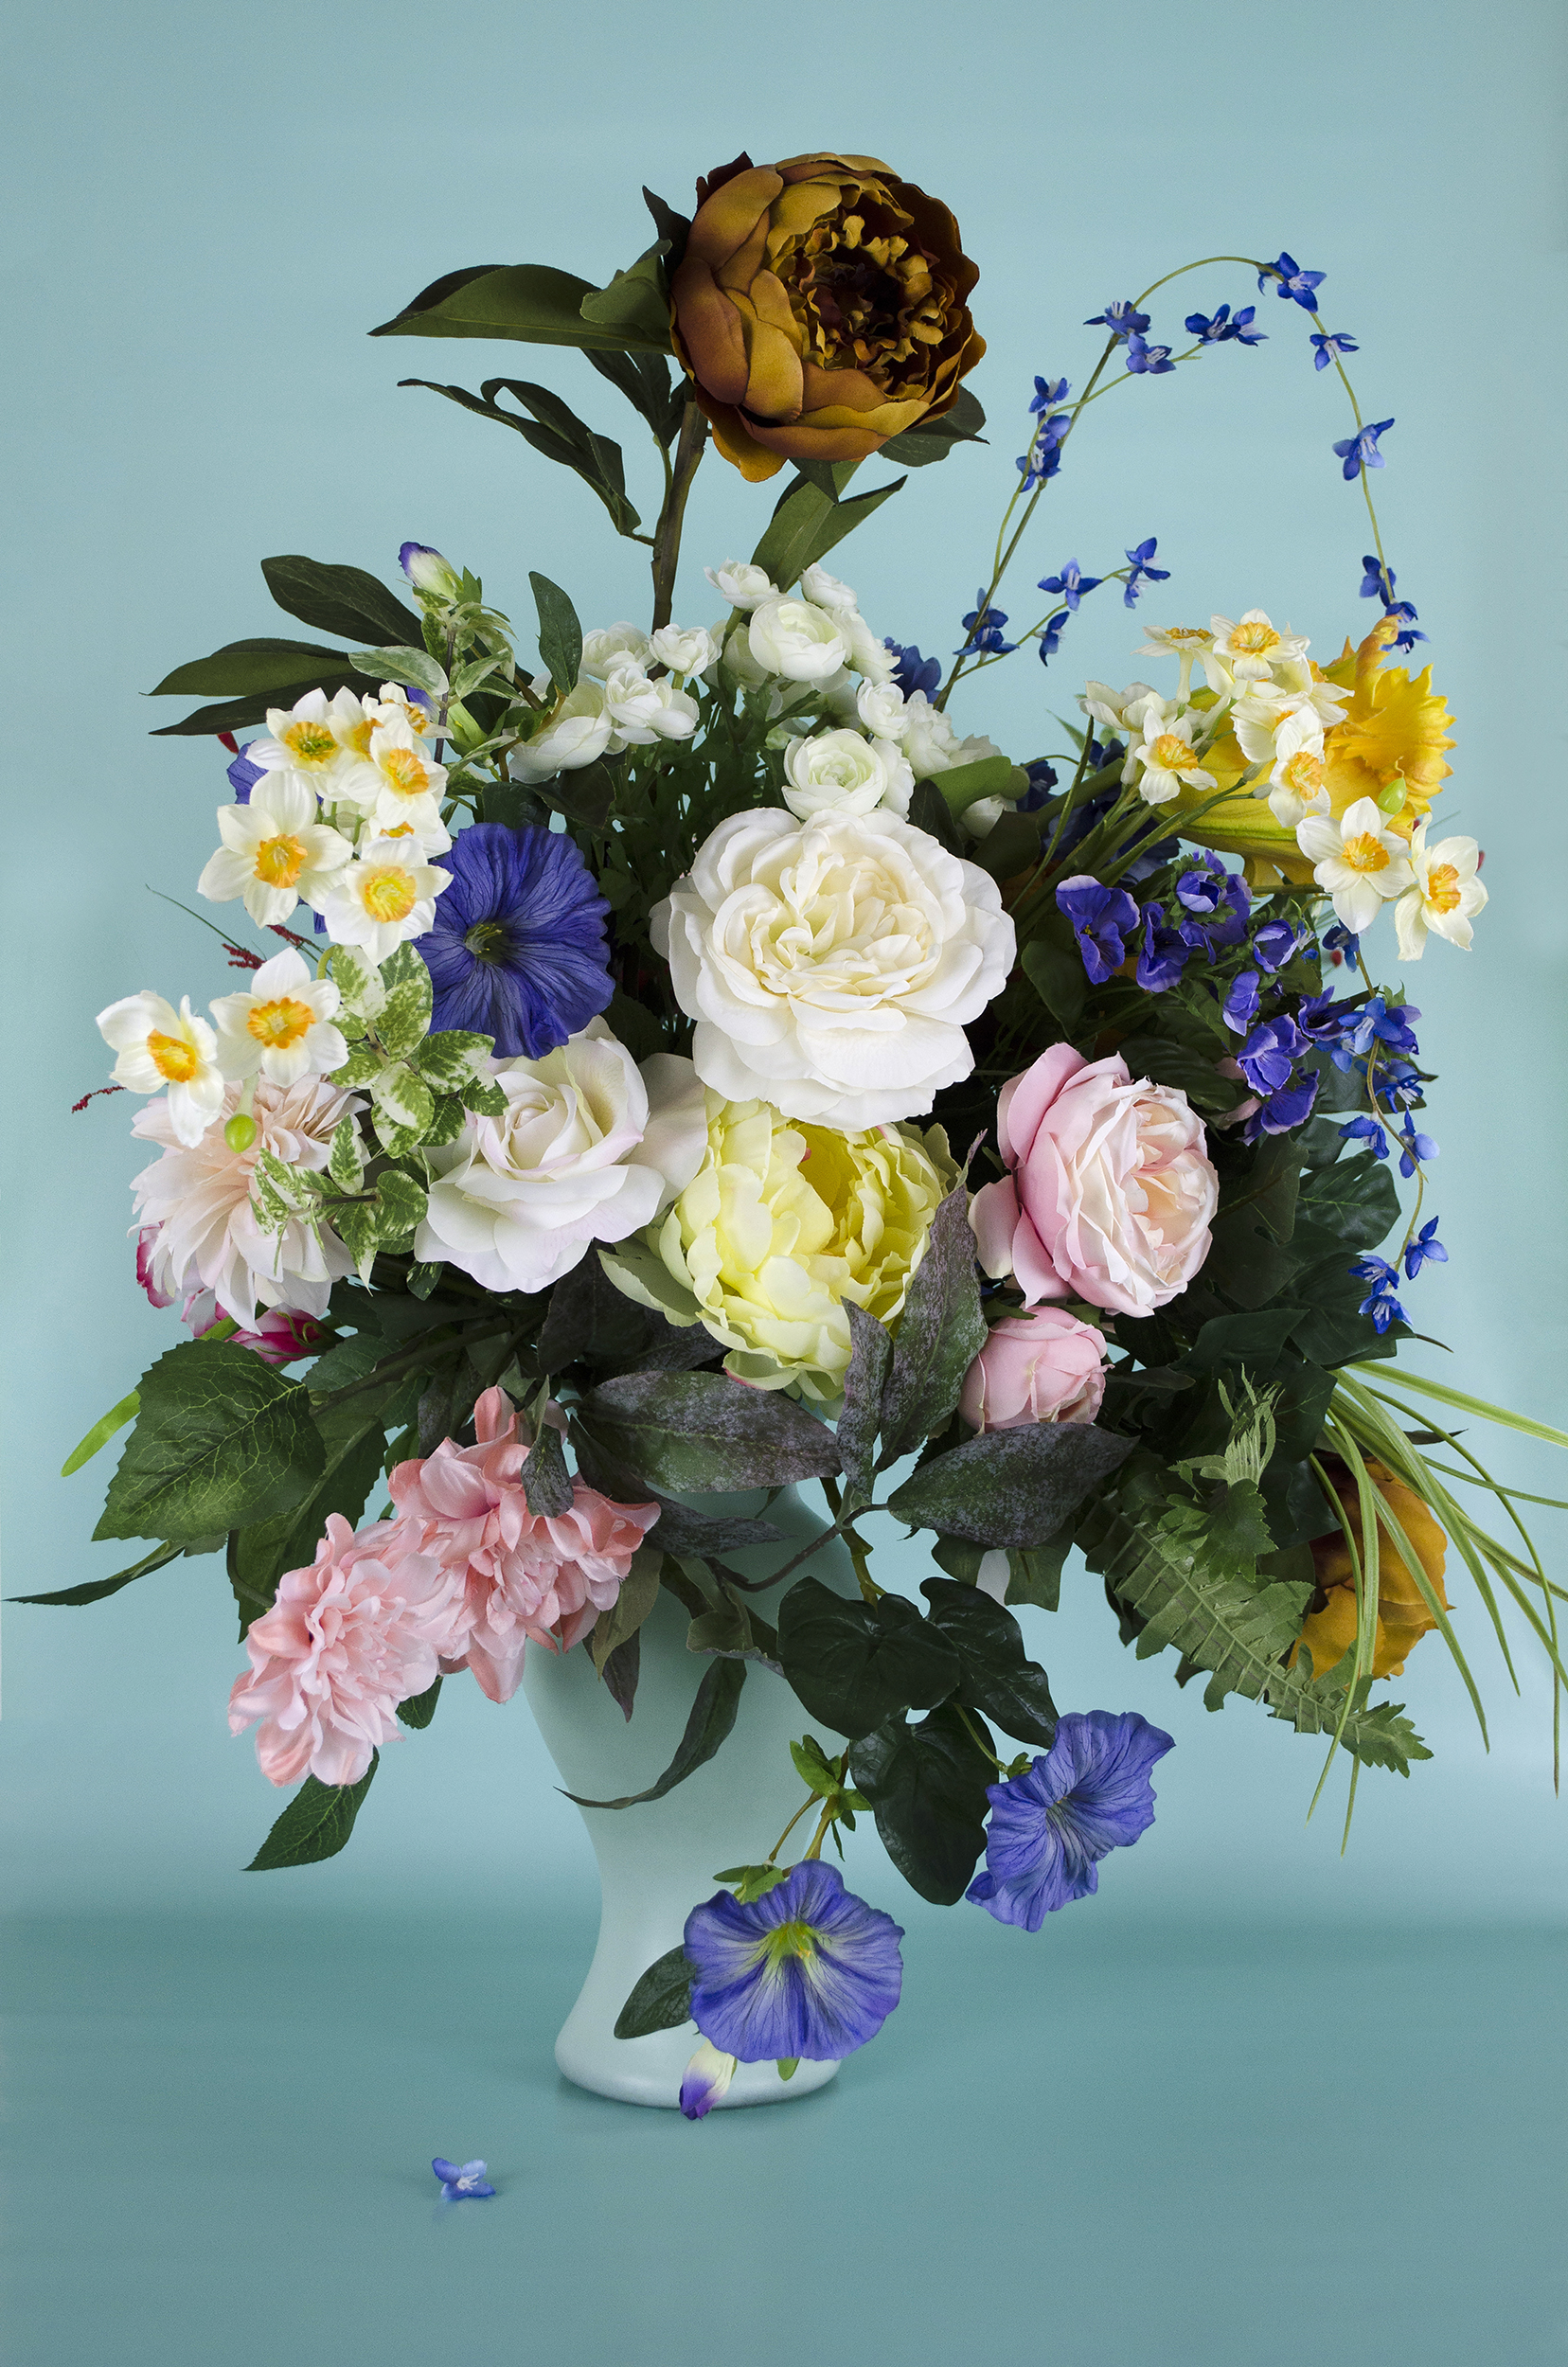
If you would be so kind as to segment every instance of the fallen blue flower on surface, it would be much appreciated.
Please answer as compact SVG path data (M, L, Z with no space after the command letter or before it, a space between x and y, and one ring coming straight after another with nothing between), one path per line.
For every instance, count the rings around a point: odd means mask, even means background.
M693 1967L690 2011L700 2032L714 2049L741 2060L839 2060L871 2038L900 2002L902 1927L846 1890L835 1868L807 1859L794 1865L785 1881L745 1906L726 1890L692 1911L685 1925L684 1949Z
M987 1789L991 1809L987 1837L986 1867L971 1882L965 1895L1003 1922L1036 1932L1047 1913L1097 1890L1097 1862L1114 1847L1131 1845L1155 1819L1150 1769L1174 1745L1172 1737L1136 1714L1096 1712L1062 1715L1050 1753L1036 1757L1026 1771Z
M432 2162L433 2172L441 2184L443 2200L491 2198L497 2190L487 2180L487 2163L482 2160L474 2160L460 2165L437 2156Z

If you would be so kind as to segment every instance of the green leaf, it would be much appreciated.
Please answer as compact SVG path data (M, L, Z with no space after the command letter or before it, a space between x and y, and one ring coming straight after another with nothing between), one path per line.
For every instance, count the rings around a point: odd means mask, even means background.
M883 1468L918 1448L946 1426L957 1403L965 1375L988 1337L977 1280L975 1239L970 1221L968 1189L962 1180L940 1204L932 1222L923 1256L910 1282L900 1319L882 1405L882 1442L877 1468Z
M769 526L753 554L753 559L783 591L795 583L806 567L817 561L901 488L907 479L900 477L880 489L839 501L798 473L781 497Z
M357 675L347 653L304 642L258 637L225 645L208 657L178 667L157 684L150 695L279 694L320 685L330 690Z
M1398 1189L1387 1163L1379 1161L1369 1152L1312 1171L1301 1183L1299 1193L1300 1213L1329 1228L1343 1244L1357 1251L1377 1248L1401 1216Z
M1305 1310L1298 1306L1213 1318L1203 1325L1193 1347L1183 1361L1183 1370L1195 1374L1213 1374L1243 1367L1255 1380L1266 1380L1277 1365L1287 1342Z
M982 406L966 386L959 386L953 407L939 418L926 418L881 446L880 456L901 468L919 468L945 460L961 442L986 440L979 433L987 421Z
M489 1079L476 1078L461 1089L458 1097L461 1107L473 1113L495 1117L505 1116L508 1106L506 1095L499 1085Z
M1045 1670L1028 1656L1019 1624L1009 1611L973 1585L939 1577L924 1581L920 1590L931 1605L930 1621L956 1653L961 1674L957 1698L965 1707L976 1709L1009 1735L1048 1752L1055 1740L1058 1717Z
M912 824L934 837L953 855L968 861L973 850L973 843L960 831L952 812L941 796L935 778L932 777L916 783L911 798L908 818Z
M818 1797L827 1798L842 1788L837 1767L830 1761L814 1736L807 1735L799 1742L791 1742L790 1749L792 1760L802 1779Z
M387 678L412 684L437 700L445 696L450 685L444 669L426 649L403 644L361 649L351 653L354 664L368 678L379 682Z
M436 1712L443 1680L438 1674L434 1682L423 1693L401 1700L396 1706L396 1716L401 1723L413 1730L422 1730L429 1725Z
M618 272L607 286L581 298L580 314L593 329L615 331L629 347L670 348L670 313L663 259L669 241L662 239L647 249L631 266Z
M1050 1539L1089 1493L1125 1461L1135 1442L1089 1424L1043 1423L1031 1428L989 1432L925 1463L889 1498L888 1508L899 1520L993 1547L1037 1547Z
M454 1094L482 1072L494 1045L492 1037L462 1029L444 1029L426 1036L414 1049L411 1056L421 1076L439 1092Z
M166 1353L142 1379L138 1419L121 1456L95 1538L154 1538L182 1545L280 1513L302 1500L323 1470L326 1454L311 1415L308 1392L244 1348L190 1342Z
M788 1879L789 1869L770 1864L734 1866L715 1875L714 1880L733 1887L739 1903L743 1905L753 1903Z
M558 774L533 786L536 795L573 823L599 830L607 825L615 808L617 787L616 777L603 761L597 762Z
M655 1318L615 1288L605 1273L597 1256L591 1252L554 1286L535 1353L541 1372L551 1376L580 1361L598 1365L626 1367L636 1363L655 1334Z
M371 1111L376 1135L383 1150L391 1157L401 1157L422 1140L435 1116L435 1097L429 1086L411 1068L400 1060L380 1072L371 1084Z
M1069 925L1052 918L1023 949L1020 960L1024 973L1065 1035L1071 1038L1082 1022L1087 1001L1087 976Z
M421 619L376 578L356 566L324 564L295 553L262 560L260 568L275 601L288 613L315 629L354 643L420 641Z
M645 1546L633 1553L631 1567L610 1610L600 1614L585 1641L596 1670L602 1678L609 1656L638 1632L651 1611L659 1596L661 1554Z
M397 1059L410 1055L428 1031L433 1004L433 988L429 970L410 941L400 944L381 969L387 998L375 1022L380 1041L389 1056Z
M807 1478L832 1475L841 1467L833 1434L796 1404L774 1393L750 1388L723 1375L665 1372L630 1373L602 1382L580 1402L576 1418L590 1439L656 1487L707 1491L779 1486Z
M567 1471L561 1433L547 1421L542 1421L518 1475L528 1513L533 1516L558 1517L571 1510L574 1500L573 1483Z
M1137 1036L1123 1041L1116 1046L1133 1079L1146 1079L1181 1090L1193 1107L1205 1115L1223 1113L1235 1108L1246 1092L1245 1082L1221 1077L1214 1063L1198 1052L1162 1037Z
M889 1593L873 1604L840 1596L808 1576L797 1580L785 1594L778 1609L779 1651L786 1678L808 1713L851 1739L866 1735L895 1712L934 1706L946 1699L959 1683L959 1661L952 1646L908 1601Z
M893 1342L885 1326L847 1297L843 1302L851 1335L851 1356L844 1379L844 1401L835 1431L846 1486L856 1498L868 1503L874 1492L874 1448L881 1421L883 1392L893 1361Z
M583 317L582 301L604 294L587 281L547 265L472 266L445 275L423 290L395 317L369 332L373 336L402 335L504 339L579 347L668 349L668 321L661 338L626 322L596 323Z
M417 387L437 392L471 412L512 429L543 456L577 472L604 504L618 533L629 536L637 533L641 519L625 493L624 460L619 445L589 429L552 390L528 383L501 378L484 382L478 398L460 386L410 378L398 383L402 387ZM506 391L536 416L523 418L496 401L497 391Z
M138 1391L133 1390L95 1424L63 1463L61 1472L62 1478L71 1476L96 1455L111 1437L136 1417L140 1402Z
M740 1692L745 1680L746 1663L739 1659L721 1658L711 1661L702 1679L683 1736L669 1764L652 1787L642 1792L610 1800L596 1800L566 1793L579 1806L619 1810L661 1798L715 1755L734 1726Z
M584 350L590 365L617 388L648 423L661 445L668 447L678 435L686 398L686 380L672 383L669 366L662 355L643 352Z
M365 1158L363 1146L353 1115L349 1114L340 1119L332 1134L327 1171L331 1180L345 1193L356 1193L362 1188L365 1175Z
M336 1406L312 1409L312 1420L320 1438L324 1461L321 1476L304 1501L268 1520L251 1522L230 1536L227 1571L240 1613L241 1641L250 1623L272 1608L279 1581L286 1571L311 1566L331 1513L356 1524L382 1470L384 1438L383 1418L395 1383L365 1391ZM334 1387L363 1376L357 1372L334 1379ZM311 1376L313 1384L322 1367L319 1363ZM344 1344L359 1350L361 1341Z
M689 2021L693 1968L679 1946L659 1958L639 1978L617 2017L613 2033L619 2039L636 2038Z
M325 1786L310 1775L272 1827L257 1855L245 1871L280 1870L323 1860L339 1853L346 1845L379 1763L379 1753L373 1753L365 1774L351 1786Z
M80 1607L112 1594L137 1578L163 1567L185 1553L185 1547L161 1544L130 1568L106 1579L82 1583L58 1592L5 1599L16 1603L67 1607Z
M953 766L935 775L935 785L953 814L957 817L971 806L985 799L998 796L1014 799L1026 795L1030 784L1027 773L1000 754Z
M1009 1607L1025 1603L1053 1611L1059 1609L1061 1568L1073 1541L1070 1530L1065 1529L1038 1547L1026 1549L987 1549L971 1540L955 1538L939 1538L932 1550L935 1561L950 1575L971 1587L977 1583L981 1563L988 1550L1006 1550L1008 1573L1005 1600Z
M343 1008L355 1018L373 1023L386 1006L386 988L380 969L363 949L335 943L329 948L325 961L325 972L339 988Z
M913 1726L894 1719L854 1744L850 1763L854 1783L873 1808L879 1834L898 1868L922 1897L949 1906L962 1897L984 1845L989 1785L995 1780L995 1769L974 1741L957 1706L950 1702Z
M576 687L581 664L582 632L575 608L568 595L548 578L536 571L530 571L529 580L533 590L539 619L538 640L541 658L554 684L562 695L569 695Z
M982 839L970 845L966 858L1001 883L1031 868L1040 857L1041 813L1003 812Z

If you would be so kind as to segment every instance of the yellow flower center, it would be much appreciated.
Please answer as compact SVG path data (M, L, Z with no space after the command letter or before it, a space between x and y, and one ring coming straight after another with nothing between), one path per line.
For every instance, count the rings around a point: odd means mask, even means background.
M399 922L406 917L417 899L416 884L409 872L402 867L389 865L371 872L363 882L361 894L365 908L372 918L381 922Z
M364 759L368 759L370 739L377 726L376 719L370 717L365 717L351 728L347 737L346 745L352 754Z
M146 1048L160 1075L169 1082L187 1082L195 1076L199 1063L197 1050L187 1039L151 1031L147 1038Z
M810 1959L817 1950L817 1938L812 1927L798 1918L784 1922L771 1931L762 1946L762 1951L775 1968L790 1956Z
M1212 639L1212 633L1204 629L1185 627L1166 628L1165 640L1174 645L1190 644L1208 644Z
M1303 797L1311 797L1321 789L1325 776L1325 765L1319 757L1305 750L1297 753L1284 765L1282 778L1285 785Z
M287 747L299 768L318 771L331 763L338 752L338 744L330 729L324 723L298 720L287 726L281 736L283 745Z
M1432 866L1428 872L1425 898L1426 903L1440 914L1450 913L1459 905L1462 897L1456 866L1445 863Z
M1362 872L1377 872L1387 866L1390 856L1380 836L1372 833L1363 833L1345 839L1343 848L1343 859L1349 867Z
M287 888L295 886L306 862L306 850L298 838L288 834L281 834L263 841L256 847L255 871L258 878L271 886Z
M385 753L381 761L381 769L388 786L399 796L413 798L426 793L429 786L429 774L424 762L419 754L411 749L395 748Z
M1149 749L1149 762L1159 769L1173 772L1191 767L1195 761L1193 747L1182 735L1166 732L1157 738Z
M313 1023L313 1012L310 1006L296 998L285 996L255 1006L245 1023L251 1037L269 1049L288 1048L299 1041Z
M1279 645L1281 637L1271 626L1260 622L1245 622L1238 626L1231 638L1230 647L1234 652L1243 655L1261 655Z

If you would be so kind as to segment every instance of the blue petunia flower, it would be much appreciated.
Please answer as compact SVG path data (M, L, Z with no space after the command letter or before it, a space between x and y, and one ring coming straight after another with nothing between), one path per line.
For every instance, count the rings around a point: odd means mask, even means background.
M1172 348L1166 345L1149 345L1141 335L1134 333L1128 338L1125 361L1127 369L1133 374L1165 374L1172 370L1175 365L1171 357Z
M962 655L981 652L997 655L1011 653L1018 645L1006 640L1003 630L1007 622L1007 614L988 604L985 589L981 587L977 590L975 609L961 619L967 634L966 642L955 654Z
M940 660L935 655L926 659L916 645L899 645L889 637L884 645L898 662L892 680L907 700L919 691L929 699L935 696L940 685L942 670Z
M1371 1288L1357 1311L1370 1318L1378 1334L1382 1335L1395 1321L1408 1325L1408 1317L1397 1295L1398 1272L1387 1261L1374 1255L1368 1255L1352 1262L1347 1271L1352 1276L1369 1283Z
M1180 980L1191 951L1178 930L1165 926L1165 907L1153 901L1143 910L1143 945L1137 959L1135 973L1137 985L1149 993L1165 992Z
M1345 481L1354 481L1364 468L1383 468L1386 459L1379 448L1378 438L1396 423L1392 417L1382 421L1363 425L1352 437L1336 441L1331 448L1343 462L1343 475Z
M1251 908L1250 894L1242 873L1230 874L1213 855L1204 853L1194 867L1178 876L1175 894L1185 917L1178 923L1185 942L1213 958L1218 950L1239 944L1245 937Z
M441 2157L435 2157L432 2162L433 2173L441 2183L443 2200L490 2198L497 2192L487 2179L487 2163L479 2159L458 2165Z
M1448 1263L1449 1255L1445 1247L1436 1237L1438 1219L1434 1216L1406 1245L1402 1255L1406 1278L1412 1282L1416 1279L1423 1264L1427 1262Z
M1315 312L1318 306L1315 292L1327 275L1302 269L1289 253L1282 250L1275 261L1264 267L1258 277L1259 292L1264 293L1271 281L1274 282L1276 293L1281 298L1293 300L1309 312Z
M1238 973L1223 999L1221 1010L1226 1026L1234 1033L1245 1036L1252 1027L1257 1012L1261 992L1261 980L1257 970L1249 969Z
M247 806L256 784L264 777L264 769L249 760L245 747L241 747L226 769L226 776L234 792L235 803Z
M871 2038L899 2002L902 1969L899 1944L904 1932L889 1916L846 1891L836 1869L808 1859L796 1864L783 1882L748 1905L724 1891L692 1911L685 1926L684 1948L693 1969L691 2010L698 2029L715 2049L742 2060L839 2060Z
M462 830L442 862L452 882L437 903L432 931L414 942L431 975L434 989L433 1030L462 1028L491 1036L497 1058L540 1058L564 1042L606 1008L614 990L606 961L605 904L573 839L543 828L476 824Z
M1097 1890L1097 1862L1114 1847L1131 1845L1155 1819L1150 1771L1155 1762L1174 1746L1173 1738L1134 1713L1064 1714L1049 1754L1036 1757L1027 1771L988 1789L991 1808L987 1837L986 1865L965 1895L1002 1922L1036 1932L1047 1913Z
M1157 548L1157 538L1149 537L1124 553L1131 568L1124 590L1124 605L1131 609L1136 603L1143 581L1164 581L1168 579L1170 571L1157 568L1151 564Z
M1068 610L1076 612L1083 596L1097 588L1103 579L1084 577L1076 559L1071 559L1062 566L1060 573L1041 581L1038 588L1065 600Z
M1046 664L1059 649L1061 634L1070 613L1069 609L1065 608L1054 613L1039 631L1039 655L1042 663Z
M1123 341L1149 329L1150 316L1138 311L1130 300L1119 300L1107 305L1100 315L1093 316L1083 324L1089 326L1106 326L1114 338Z
M1091 875L1078 875L1060 883L1056 890L1057 907L1071 921L1088 977L1096 985L1103 984L1127 959L1126 940L1139 925L1139 909L1133 899L1122 888L1106 886Z

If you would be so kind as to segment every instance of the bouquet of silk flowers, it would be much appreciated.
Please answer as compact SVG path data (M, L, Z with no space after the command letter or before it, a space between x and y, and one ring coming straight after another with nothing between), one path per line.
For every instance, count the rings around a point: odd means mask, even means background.
M97 1535L148 1546L118 1576L27 1600L79 1606L194 1554L234 1593L245 1659L229 1709L287 1804L255 1866L293 1866L341 1849L398 1724L422 1729L458 1671L505 1704L529 1650L590 1656L608 1718L635 1717L641 1625L663 1593L690 1619L692 1713L662 1792L723 1749L743 1684L792 1688L802 1807L769 1853L726 1870L626 2002L619 2036L696 2023L683 2109L701 2118L742 2062L840 2058L875 2035L900 1994L900 1927L845 1886L843 1835L867 1815L914 1890L1035 1932L1153 1821L1152 1771L1172 1739L1139 1715L1060 1709L1014 1611L1055 1608L1065 1557L1078 1547L1130 1646L1319 1742L1326 1761L1403 1774L1429 1753L1387 1684L1435 1632L1480 1706L1450 1589L1470 1586L1507 1659L1508 1609L1562 1678L1554 1584L1504 1489L1449 1427L1460 1416L1567 1438L1398 1365L1410 1297L1441 1267L1420 1015L1397 977L1467 949L1487 899L1475 840L1440 834L1450 718L1384 553L1369 488L1392 420L1363 420L1318 286L1292 256L1206 258L1255 300L1169 321L1176 273L1096 313L1088 376L1036 379L975 598L940 658L884 633L824 561L927 467L983 467L971 263L948 207L870 157L815 154L713 171L687 219L650 194L651 242L603 289L546 264L454 270L373 334L574 347L652 436L659 507L646 531L616 444L540 383L416 381L572 472L652 568L649 620L583 628L568 590L533 572L520 626L468 566L409 541L398 580L294 555L261 561L273 600L326 640L242 639L171 672L157 690L212 701L166 729L221 743L229 787L198 890L224 949L205 1007L146 988L98 1018L151 1159L134 1184L136 1280L187 1328L80 1445L68 1473L131 1424ZM1359 587L1376 620L1331 656L1258 607L1172 623L1155 536L1095 576L1042 550L1036 512L1097 402L1184 367L1258 369L1264 325L1295 332L1346 417L1333 452L1371 543ZM1016 655L1060 669L1080 603L1120 595L1144 682L1088 684L1048 754L1019 762L984 736L982 672ZM735 549L694 579L706 622L674 621L684 510L706 455L736 472ZM771 1618L735 1559L779 1539L768 1505L785 1486L820 1491L819 1538L769 1576ZM873 1511L904 1525L930 1573L906 1595L864 1531ZM826 1539L846 1541L858 1590L826 1586L810 1565ZM1032 540L1042 614L1021 629L1014 579Z

